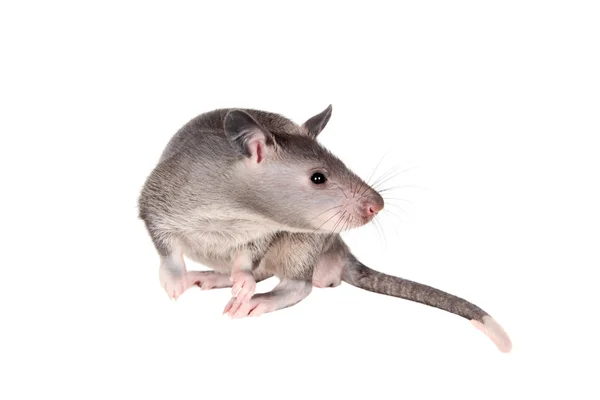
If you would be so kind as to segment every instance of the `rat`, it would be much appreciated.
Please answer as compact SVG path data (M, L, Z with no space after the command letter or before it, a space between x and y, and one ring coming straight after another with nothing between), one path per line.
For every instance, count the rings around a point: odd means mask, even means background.
M339 233L368 224L385 207L382 196L352 171L317 140L330 119L333 111L330 104L325 110L298 124L280 114L247 108L221 108L200 114L181 127L168 142L154 168L146 179L138 199L139 218L143 221L160 259L159 282L170 298L176 299L190 287L199 286L202 290L231 287L232 297L222 312L233 318L256 316L292 306L307 297L313 288L334 287L343 282L365 290L409 300L444 310L467 319L490 338L501 352L509 352L513 344L504 329L486 312L469 301L429 286L376 271L363 264L353 255ZM273 276L279 279L277 286L268 293L255 293L256 283ZM211 271L187 271L183 256L211 269Z

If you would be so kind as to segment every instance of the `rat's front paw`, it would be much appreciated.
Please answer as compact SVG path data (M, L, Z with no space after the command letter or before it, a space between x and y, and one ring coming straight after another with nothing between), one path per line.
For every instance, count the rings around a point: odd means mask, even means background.
M171 299L176 300L189 286L187 283L186 275L186 271L180 271L171 269L161 266L159 269L159 275L160 283Z
M256 287L256 282L251 272L247 271L237 271L233 272L231 278L233 283L232 290L232 296L236 298L240 302L245 303L249 301L254 294Z

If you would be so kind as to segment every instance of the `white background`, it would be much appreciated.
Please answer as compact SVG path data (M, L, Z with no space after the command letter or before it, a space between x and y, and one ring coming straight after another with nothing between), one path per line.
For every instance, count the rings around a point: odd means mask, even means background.
M0 11L1 75L0 97L1 249L0 398L5 399L36 398L90 399L95 398L348 398L459 399L598 398L598 283L600 231L599 195L600 15L593 2L521 1L487 2L310 2L259 4L196 1L192 3L108 2L3 2ZM366 180L385 154L375 178L396 166L407 170L385 185L399 186L382 216L383 236L371 225L344 235L359 258L375 269L432 285L478 303L501 323L514 341L513 353L504 354L462 318L429 307L362 291L345 284L335 289L317 289L300 305L258 318L233 321L220 315L230 291L189 291L173 304L158 284L158 259L136 211L138 192L171 135L194 115L220 107L250 107L281 113L300 123L332 103L334 112L320 140ZM277 282L271 279L258 287L265 291Z

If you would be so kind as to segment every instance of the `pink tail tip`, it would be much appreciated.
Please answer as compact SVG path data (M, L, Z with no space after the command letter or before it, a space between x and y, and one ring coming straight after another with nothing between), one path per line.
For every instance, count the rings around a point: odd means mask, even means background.
M471 320L471 322L477 329L481 331L489 337L494 343L501 352L506 353L510 352L512 348L512 344L509 337L501 326L490 316L487 315L482 318L483 323L476 320Z

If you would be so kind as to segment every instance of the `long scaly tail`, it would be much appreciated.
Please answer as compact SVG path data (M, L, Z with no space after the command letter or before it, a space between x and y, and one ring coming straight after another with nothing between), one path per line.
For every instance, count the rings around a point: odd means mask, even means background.
M405 299L438 308L460 316L470 320L475 327L487 335L502 352L507 353L511 351L512 347L511 340L502 327L488 314L477 306L461 298L426 285L382 273L371 269L352 257L347 264L342 273L342 279L351 285L369 291Z

